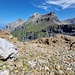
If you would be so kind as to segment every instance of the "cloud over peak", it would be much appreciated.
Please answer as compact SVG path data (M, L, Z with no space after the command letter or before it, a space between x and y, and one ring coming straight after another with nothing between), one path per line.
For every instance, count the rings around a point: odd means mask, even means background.
M47 10L48 8L59 9L60 6L62 9L72 8L75 8L75 0L44 0L40 1L38 0L34 0L32 4L39 8L41 8Z

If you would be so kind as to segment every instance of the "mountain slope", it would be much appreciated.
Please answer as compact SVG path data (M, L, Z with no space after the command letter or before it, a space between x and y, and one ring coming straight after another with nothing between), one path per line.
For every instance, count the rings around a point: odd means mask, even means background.
M9 75L26 75L24 74L29 75L74 75L75 73L75 38L74 36L62 35L60 34L52 37L46 38L44 38L33 40L29 42L25 42L23 43L18 41L17 38L15 38L9 33L5 31L0 31L0 38L3 38L8 40L15 44L18 47L19 51L19 56L17 60L16 61L12 61L6 60L8 61L1 61L0 59L0 75L3 72L5 72L5 75L6 75L6 71L7 71L11 74Z
M69 24L75 24L75 18L71 18L64 21L67 22Z
M29 23L30 24L26 24L25 27L22 28L20 27L17 28L13 31L11 33L13 36L18 37L19 40L22 41L27 41L40 38L43 37L48 37L53 36L60 33L61 34L63 34L75 36L75 24L69 25L58 25L53 22L49 23L50 22L44 22L37 24L33 25Z
M19 18L19 19L14 22L10 23L7 25L6 26L3 30L5 30L9 32L10 32L16 28L18 26L20 26L24 24L26 22L24 21L23 20Z

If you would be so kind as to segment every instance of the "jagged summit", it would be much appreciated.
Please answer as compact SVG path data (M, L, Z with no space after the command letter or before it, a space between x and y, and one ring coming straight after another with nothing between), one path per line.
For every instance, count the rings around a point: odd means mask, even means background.
M37 16L35 15L40 15L40 14L36 12L32 15Z
M22 22L20 21L24 21L20 18L18 18L17 21Z
M40 14L35 12L34 14L29 17L28 22L32 22L34 25L36 22L41 16Z
M59 21L55 13L53 12L49 12L46 14L41 14L43 15L36 13L35 13L31 16L30 17L28 20L28 22L32 22L30 23L34 24L41 22L48 21L53 21L58 24L59 22Z
M56 15L56 13L54 12L48 12L47 15L53 16L51 15Z
M69 24L75 24L75 18L71 18L66 20L65 21Z
M27 31L25 31L26 33L32 31L30 32L35 32L36 31L37 32L45 28L45 29L50 26L54 26L55 24L55 26L60 25L66 25L67 23L67 25L71 24L75 24L75 19L73 18L74 19L70 19L62 21L59 20L55 12L49 12L45 14L40 14L36 12L30 16L28 20L29 21L24 22L26 21L24 21L20 18L14 22L11 23L7 25L4 29L5 30L11 32L11 31L15 31L16 29L16 31L20 29L22 29L23 31L23 29ZM59 28L63 28L59 30L59 31L63 29L64 26ZM71 28L70 31L72 30ZM20 34L21 36L21 33ZM28 34L27 33L27 35L28 35ZM23 34L23 36L24 36L24 35ZM24 39L25 39L25 38L24 37Z
M41 15L40 14L36 12L30 16L29 19L32 19L37 17Z
M26 22L20 18L19 18L14 22L10 23L7 25L6 26L3 30L9 31L10 32L12 31L17 27L22 25Z

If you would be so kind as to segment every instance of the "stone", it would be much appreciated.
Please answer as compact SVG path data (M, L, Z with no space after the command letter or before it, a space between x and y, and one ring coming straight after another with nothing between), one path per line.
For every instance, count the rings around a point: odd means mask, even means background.
M54 72L51 71L50 75L54 75Z
M30 66L32 68L36 66L36 62L32 61L34 60L29 60L31 61L28 61L28 63Z
M0 75L9 75L9 70L5 70L1 72L0 71Z
M60 69L60 65L56 64L58 65L55 65L55 67L58 71Z
M49 71L50 70L48 66L45 66L45 71Z
M11 59L16 60L18 57L18 48L12 43L5 39L1 38L0 39L0 59L2 60L6 60L10 58Z
M70 46L71 51L72 49L75 50L75 42L73 42Z
M4 64L3 69L4 70L6 70L6 66Z
M65 73L61 70L59 70L59 73L62 75Z
M15 73L18 73L18 70L15 70Z

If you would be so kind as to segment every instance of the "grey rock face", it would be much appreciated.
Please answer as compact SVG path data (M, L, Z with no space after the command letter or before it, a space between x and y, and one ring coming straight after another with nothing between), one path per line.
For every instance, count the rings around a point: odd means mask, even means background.
M23 20L19 18L17 21L10 23L7 25L5 25L7 26L3 29L10 32L14 30L15 28L24 24L26 22L24 21Z
M9 70L7 70L5 65L4 64L2 71L0 71L0 75L9 75Z
M42 14L35 13L31 16L30 17L28 21L29 22L31 22L33 24L45 21L52 21L58 24L60 24L60 22L57 17L55 13L53 12L49 12L49 13L41 15Z
M72 18L65 20L66 23L71 24L75 24L75 18Z
M0 38L0 58L1 60L5 60L9 59L16 60L18 56L18 51L17 47L10 42L5 39Z
M3 70L5 71L0 72L0 75L9 75L9 71L7 70Z
M41 15L37 13L33 13L35 14L31 15L28 21L29 22L33 23L34 25L37 21L37 20L41 18Z

